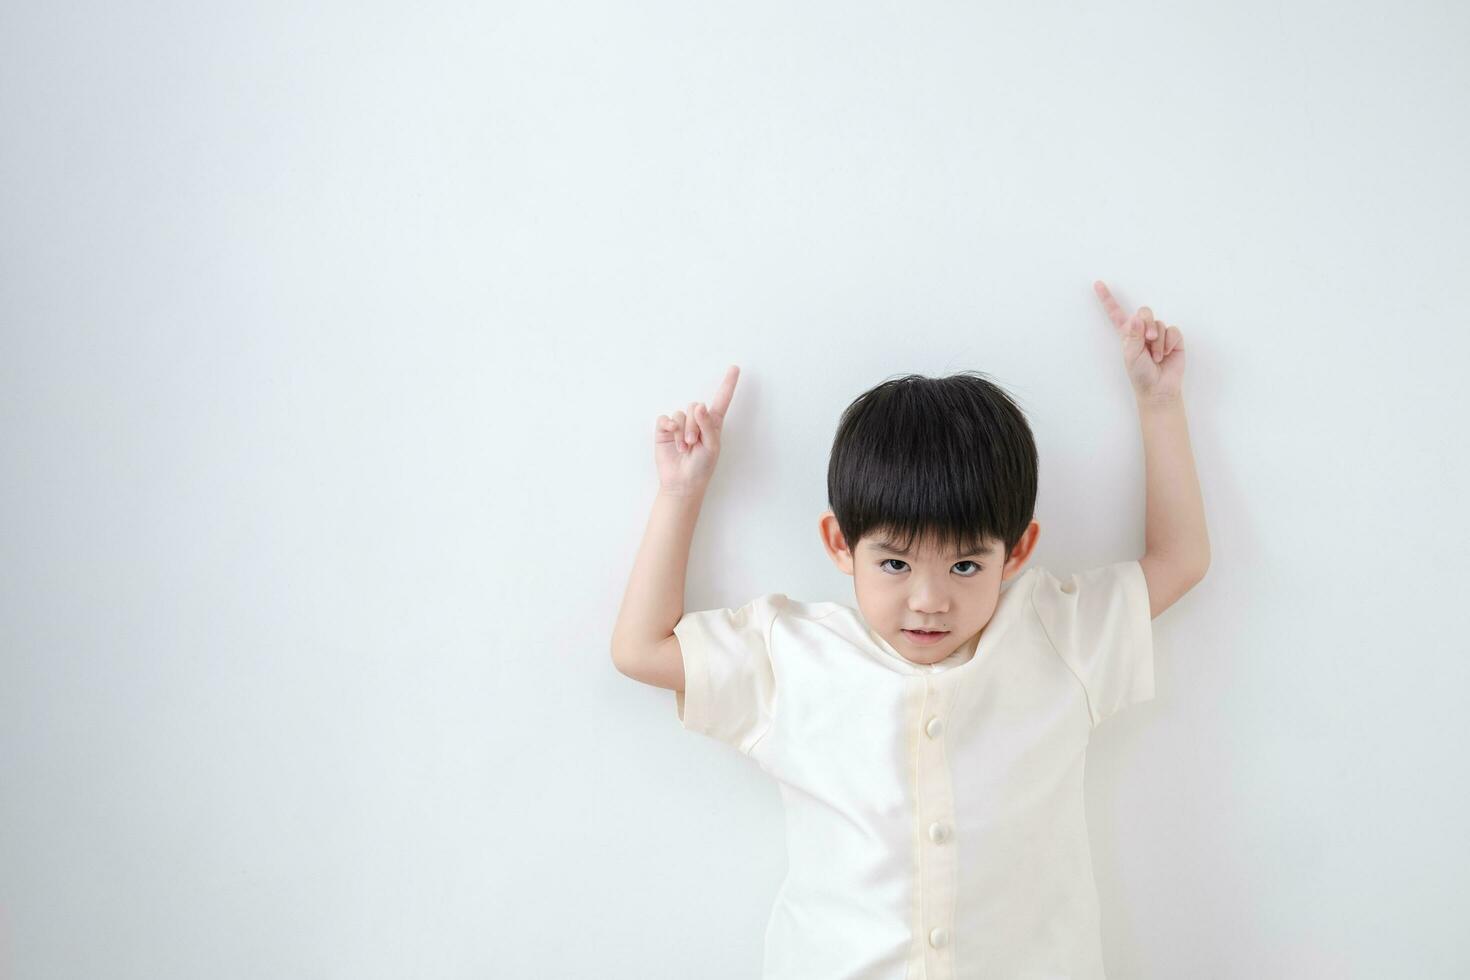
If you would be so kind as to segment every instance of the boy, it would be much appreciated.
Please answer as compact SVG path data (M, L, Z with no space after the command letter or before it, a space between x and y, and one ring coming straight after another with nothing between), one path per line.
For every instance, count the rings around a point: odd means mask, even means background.
M1157 322L1147 306L1128 318L1100 281L1094 287L1118 333L1140 415L1147 469L1146 555L1060 578L1042 568L1022 569L1036 545L1037 458L1030 428L1010 398L992 383L967 373L939 379L911 376L883 383L850 404L840 420L828 469L829 503L818 527L829 557L853 580L858 607L765 594L736 609L683 612L685 564L698 511L715 464L739 369L731 367L712 403L659 419L654 440L661 486L615 627L611 655L622 674L674 691L683 727L723 741L750 757L778 781L787 817L788 872L775 900L765 936L764 980L1105 980L1083 797L1084 757L1091 730L1119 709L1154 697L1151 620L1202 579L1209 562L1209 545L1180 392L1185 357L1178 328Z

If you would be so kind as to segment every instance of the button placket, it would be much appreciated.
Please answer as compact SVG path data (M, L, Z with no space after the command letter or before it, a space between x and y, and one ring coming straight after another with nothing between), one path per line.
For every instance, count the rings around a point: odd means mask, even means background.
M933 679L926 678L925 717L922 723L922 734L918 741L918 793L915 816L920 834L920 871L918 887L922 889L922 934L927 937L926 972L927 980L951 980L953 969L951 945L957 873L955 848L953 844L953 790L943 738L946 717L953 698L953 688L940 673Z

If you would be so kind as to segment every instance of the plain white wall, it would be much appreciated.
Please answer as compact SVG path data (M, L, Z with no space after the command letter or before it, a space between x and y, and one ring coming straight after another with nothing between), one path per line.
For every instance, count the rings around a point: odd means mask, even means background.
M1467 736L1466 310L1469 14L1456 3L1033 4L6 4L0 11L0 977L10 978L753 978L785 854L779 793L747 759L679 728L672 693L636 684L611 667L608 637L654 492L653 419L711 395L727 363L744 370L693 549L686 608L736 605L763 591L854 601L817 542L828 447L842 407L894 373L983 370L1008 387L1029 414L1041 449L1040 564L1067 571L1142 553L1144 470L1136 413L1113 333L1090 292L1095 277L1185 331L1186 403L1214 547L1209 579L1155 622L1159 696L1097 730L1086 785L1111 978L1444 978L1470 976Z

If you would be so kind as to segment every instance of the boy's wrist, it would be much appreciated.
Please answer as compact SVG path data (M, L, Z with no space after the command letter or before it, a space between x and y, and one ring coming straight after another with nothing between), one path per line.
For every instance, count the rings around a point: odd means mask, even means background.
M1182 405L1183 401L1182 393L1174 393L1163 396L1145 394L1135 391L1135 402L1141 410L1154 410L1161 409L1165 410Z
M679 487L670 487L660 486L657 496L681 502L700 502L708 485L701 486Z

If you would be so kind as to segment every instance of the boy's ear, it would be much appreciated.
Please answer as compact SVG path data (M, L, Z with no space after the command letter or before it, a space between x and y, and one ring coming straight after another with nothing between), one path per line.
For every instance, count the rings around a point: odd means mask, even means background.
M834 513L829 509L824 511L819 520L819 533L824 547L836 566L846 574L853 575L855 570L855 560L844 539Z
M1039 536L1039 523L1033 519L1014 547L1010 558L1003 567L1002 576L1002 581L1009 580L1018 574L1034 552Z

